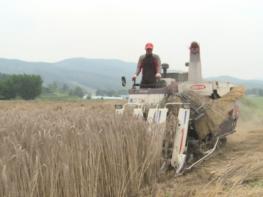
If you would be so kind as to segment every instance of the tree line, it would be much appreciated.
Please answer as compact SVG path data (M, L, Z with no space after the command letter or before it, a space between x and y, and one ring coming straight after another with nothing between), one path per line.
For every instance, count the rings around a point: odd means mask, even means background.
M78 97L82 98L87 93L84 89L79 86L69 86L68 84L64 83L62 83L54 81L54 82L51 83L42 88L42 95L45 96L43 95L50 97L61 97L59 96L66 97Z
M263 96L263 89L259 88L252 88L247 90L246 89L246 94L249 95Z
M0 74L0 99L5 100L9 99L13 99L19 97L26 100L34 99L41 94L43 81L41 77L38 75L21 74L13 75Z
M9 75L0 73L0 99L3 100L13 99L18 97L27 100L35 99L37 96L42 95L54 94L53 95L57 96L57 94L63 94L67 96L83 97L87 92L78 86L74 87L70 87L69 85L65 84L61 84L54 82L50 84L46 87L42 87L43 81L40 75L20 74ZM99 89L96 91L96 95L103 96L118 96L127 94L127 90L103 90ZM263 96L263 89L259 88L250 88L252 89L247 89L246 94L251 95Z

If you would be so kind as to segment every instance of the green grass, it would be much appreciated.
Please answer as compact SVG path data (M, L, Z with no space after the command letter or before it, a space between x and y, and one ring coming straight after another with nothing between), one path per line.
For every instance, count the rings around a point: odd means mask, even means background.
M261 179L253 179L248 181L247 180L246 184L252 187L258 187L262 188L263 186L263 180Z
M263 97L255 96L253 97L251 96L247 98L249 99L249 100L254 103L259 110L263 110Z
M252 109L259 111L263 111L263 97L255 96L246 96L242 98L241 101L242 105L243 105Z
M263 115L263 97L253 96L246 96L242 98L240 102L241 116L241 120L248 121L253 119L254 121L255 119L259 120L263 119L263 118L261 118Z

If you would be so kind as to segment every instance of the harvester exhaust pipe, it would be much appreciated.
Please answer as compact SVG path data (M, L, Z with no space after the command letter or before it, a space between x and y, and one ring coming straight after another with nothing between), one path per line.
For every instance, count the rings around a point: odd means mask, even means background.
M188 74L188 80L194 82L202 82L203 80L202 76L202 72L200 56L200 47L198 43L196 42L192 42L190 46L190 62L185 65L188 66L189 69Z

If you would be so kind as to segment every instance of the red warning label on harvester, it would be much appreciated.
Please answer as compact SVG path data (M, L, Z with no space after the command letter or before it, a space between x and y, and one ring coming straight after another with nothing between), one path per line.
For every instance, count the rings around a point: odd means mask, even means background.
M206 85L204 84L195 84L190 87L192 90L201 90L206 88Z

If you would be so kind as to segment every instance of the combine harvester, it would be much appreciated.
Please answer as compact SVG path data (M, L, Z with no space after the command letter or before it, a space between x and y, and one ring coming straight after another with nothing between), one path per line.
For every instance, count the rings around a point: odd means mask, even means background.
M124 114L127 108L132 108L134 116L142 118L152 124L160 124L165 126L163 141L162 158L163 163L161 170L165 171L171 167L175 169L177 174L180 174L191 169L209 157L216 149L220 145L226 143L226 136L235 132L236 123L239 116L239 109L237 102L244 93L244 88L227 82L213 81L205 81L202 77L200 55L200 48L198 43L193 42L190 47L190 61L185 65L189 68L187 73L168 73L169 64L162 64L163 71L161 80L156 84L156 88L139 88L140 84L134 83L132 88L129 91L128 103L115 106L117 114ZM122 85L126 86L126 79L122 76Z

